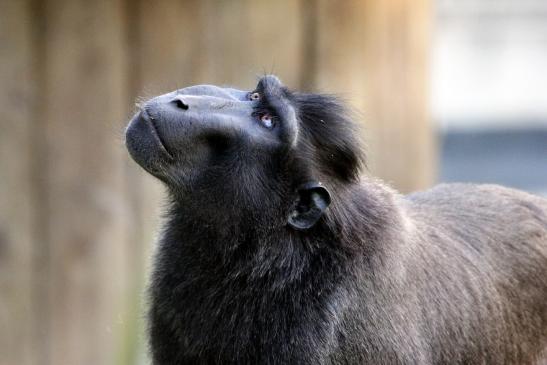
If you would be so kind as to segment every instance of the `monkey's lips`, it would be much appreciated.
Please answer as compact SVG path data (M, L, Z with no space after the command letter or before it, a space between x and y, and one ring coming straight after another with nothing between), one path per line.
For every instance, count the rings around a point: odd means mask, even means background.
M167 149L161 137L161 125L157 125L147 113L139 112L132 118L127 127L125 133L125 144L132 158L142 167L151 174L156 176L161 175L161 172L165 170L166 164L170 164L174 161L173 156Z
M149 125L150 131L154 139L157 143L161 151L168 157L172 160L174 159L172 154L169 150L160 132L160 129L157 124L157 120L152 117L144 110L140 114L140 118Z

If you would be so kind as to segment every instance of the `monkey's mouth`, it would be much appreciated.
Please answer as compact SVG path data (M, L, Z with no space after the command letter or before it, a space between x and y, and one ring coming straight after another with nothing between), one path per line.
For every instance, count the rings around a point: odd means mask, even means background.
M142 119L147 123L148 123L153 137L156 141L160 149L169 159L174 160L174 158L172 154L168 148L162 137L157 124L157 120L149 115L147 111L143 109L140 114Z

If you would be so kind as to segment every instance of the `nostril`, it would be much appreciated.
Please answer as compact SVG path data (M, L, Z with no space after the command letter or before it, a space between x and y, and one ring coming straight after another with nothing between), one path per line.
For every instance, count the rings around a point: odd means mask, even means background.
M177 108L184 110L188 110L189 106L181 100L179 99L175 99L171 102L174 103Z

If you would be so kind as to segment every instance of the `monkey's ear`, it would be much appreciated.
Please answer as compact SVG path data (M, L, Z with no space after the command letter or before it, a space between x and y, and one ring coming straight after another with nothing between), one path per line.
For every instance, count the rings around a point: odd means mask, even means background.
M298 190L298 196L293 209L290 213L288 220L289 225L298 230L306 230L314 226L329 205L331 201L330 195L327 189L319 183L315 182L311 182L302 185Z

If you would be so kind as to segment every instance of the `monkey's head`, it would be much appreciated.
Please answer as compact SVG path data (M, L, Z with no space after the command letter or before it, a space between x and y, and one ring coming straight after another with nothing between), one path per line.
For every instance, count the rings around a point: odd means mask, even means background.
M322 216L332 199L329 191L336 186L352 183L358 178L362 155L356 131L341 104L331 96L291 92L274 76L266 76L260 79L255 90L245 91L208 85L192 86L155 97L145 103L129 123L126 132L126 145L133 159L147 171L165 183L174 198L182 200L198 214L220 214L237 217L247 212L254 220L271 225L285 225L300 230L311 228Z

